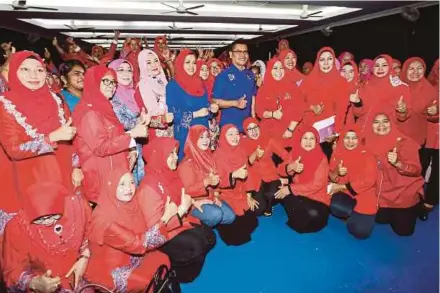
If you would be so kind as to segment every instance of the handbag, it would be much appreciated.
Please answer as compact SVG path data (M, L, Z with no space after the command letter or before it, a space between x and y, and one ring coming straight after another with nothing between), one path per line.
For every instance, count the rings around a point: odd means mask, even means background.
M154 275L152 279L146 289L145 293L181 293L180 283L177 281L176 274L174 270L169 270L166 265L161 265L157 270Z

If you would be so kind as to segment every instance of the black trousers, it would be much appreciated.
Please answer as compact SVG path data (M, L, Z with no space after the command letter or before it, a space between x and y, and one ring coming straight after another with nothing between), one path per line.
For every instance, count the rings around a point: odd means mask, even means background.
M171 262L171 269L175 270L177 278L180 283L185 283L192 282L201 272L207 253L215 246L216 240L215 234L211 228L207 226L194 225L194 228L185 231L179 234L163 245L159 250L168 255Z
M434 149L422 148L420 151L420 158L422 166L422 175L425 176L428 168L432 161L431 169L431 173L429 182L425 186L425 198L424 202L430 205L438 205L439 201L439 150Z
M232 246L238 246L242 245L251 241L251 236L253 232L254 232L258 225L257 213L249 210L242 215L236 217L233 223L229 224L221 224L217 226L217 229L220 237L227 245ZM264 209L259 209L258 212L264 213Z
M254 194L254 198L258 200L260 203L260 200L264 201L264 206L260 206L257 215L261 215L265 212L271 212L273 204L274 206L275 204L275 194L278 190L281 183L279 180L274 180L276 181L266 182L262 181L260 188L258 192Z
M415 205L415 206L407 208L379 208L376 218L376 222L380 224L390 224L392 228L395 233L401 236L409 236L413 234L415 229L416 221L420 208L419 204Z
M300 233L308 233L317 232L323 229L327 224L330 211L326 204L316 201L315 201L303 196L287 195L281 202L288 216L288 220L287 225L297 232Z
M330 209L333 215L339 218L347 219L347 229L355 238L360 239L365 239L369 237L373 229L376 215L368 215L355 212L354 209L357 203L355 199L348 195L342 192L339 192L332 195Z

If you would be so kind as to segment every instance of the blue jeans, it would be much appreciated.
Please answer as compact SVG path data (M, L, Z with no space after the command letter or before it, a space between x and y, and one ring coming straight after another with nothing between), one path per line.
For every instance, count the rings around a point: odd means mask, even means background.
M194 208L192 212L192 215L200 220L204 224L210 227L214 227L220 224L230 224L234 221L236 216L234 212L230 206L223 200L221 206L214 204L206 204L202 205L203 212L200 212L198 209Z

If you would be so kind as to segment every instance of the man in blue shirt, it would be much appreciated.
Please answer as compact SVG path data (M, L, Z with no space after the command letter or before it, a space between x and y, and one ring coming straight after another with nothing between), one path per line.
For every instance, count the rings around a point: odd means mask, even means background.
M245 69L249 59L248 46L241 40L236 40L230 47L229 55L232 61L231 66L219 74L215 81L212 95L215 103L217 103L222 110L221 115L220 127L229 123L233 124L238 128L240 132L244 132L242 126L244 119L251 116L255 117L254 104L256 92L256 88L254 75L251 70Z

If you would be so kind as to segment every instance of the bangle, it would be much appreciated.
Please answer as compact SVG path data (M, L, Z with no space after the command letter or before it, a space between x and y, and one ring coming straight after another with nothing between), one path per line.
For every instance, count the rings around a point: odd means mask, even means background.
M91 257L86 255L82 255L77 259L79 260L83 258L85 259L89 259Z
M293 130L292 130L289 128L287 128L288 131L292 133L295 131Z

